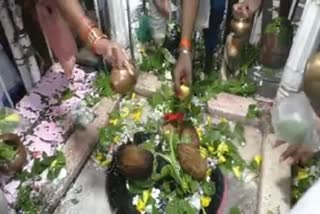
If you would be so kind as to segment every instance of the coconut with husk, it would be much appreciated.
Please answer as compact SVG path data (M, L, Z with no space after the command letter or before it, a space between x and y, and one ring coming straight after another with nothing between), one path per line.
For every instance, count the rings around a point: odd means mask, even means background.
M183 143L178 145L177 150L178 157L179 163L183 171L188 174L193 178L198 181L205 180L208 167L207 165L207 161L201 156L200 151L197 147L191 144L183 144Z
M147 179L152 174L154 157L152 153L149 151L132 144L127 144L129 145L122 145L119 149L117 153L117 159L116 157L117 164L122 174L128 178L135 179Z
M188 143L193 145L197 147L197 149L200 145L200 139L196 129L192 126L186 126L182 128L180 134L180 138L182 143Z
M112 90L119 94L124 95L131 91L135 85L137 80L137 75L133 69L121 69L113 68L111 72L111 86Z
M20 138L18 135L10 133L6 133L8 134L4 134L0 135L0 173L2 173L6 175L13 175L18 172L20 172L23 168L26 162L27 158L27 154L26 149L20 140Z

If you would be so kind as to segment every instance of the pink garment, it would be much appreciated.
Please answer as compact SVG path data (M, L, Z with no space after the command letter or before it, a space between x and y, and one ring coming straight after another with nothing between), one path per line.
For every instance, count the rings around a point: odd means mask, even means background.
M76 44L71 31L69 27L61 15L57 4L55 0L39 0L36 6L37 13L39 22L43 32L46 36L51 49L52 49L55 56L60 63L64 71L68 78L71 78L73 69L75 65L75 56L77 52Z

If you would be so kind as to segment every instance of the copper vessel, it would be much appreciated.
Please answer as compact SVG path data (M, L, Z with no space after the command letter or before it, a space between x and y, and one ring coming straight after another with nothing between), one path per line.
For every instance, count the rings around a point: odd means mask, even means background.
M238 38L231 34L231 35L228 36L226 43L226 57L227 67L228 65L229 69L234 70L238 69L238 68L240 64L241 49L243 44L242 40Z
M240 38L243 40L248 40L250 36L251 33L252 23L251 19L245 18L233 18L230 23L232 32L234 33L236 37Z
M278 36L275 34L273 34L268 33L263 35L261 41L261 45L260 60L262 64L263 65L267 67L275 69L282 68L285 64L290 52L291 45L291 41L289 44L284 44L280 41Z
M14 147L16 151L16 153L13 159L9 161L4 161L0 162L0 174L3 173L3 174L12 176L16 173L21 171L26 163L27 157L27 153L25 148L21 141L19 136L15 134L7 133L8 134L4 134L0 135L0 140L4 142L5 144L10 145Z
M124 95L130 91L131 90L132 90L135 85L137 80L137 76L135 72L133 70L119 69L113 69L111 73L111 88L117 93Z
M320 52L319 52L310 57L308 61L307 61L303 82L303 88L306 95L310 100L311 104L318 109L320 106Z

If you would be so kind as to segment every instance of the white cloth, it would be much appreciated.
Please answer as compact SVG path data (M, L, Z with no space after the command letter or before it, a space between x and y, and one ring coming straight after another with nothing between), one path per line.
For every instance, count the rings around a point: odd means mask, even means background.
M293 208L290 212L290 214L319 214L320 212L320 205L319 201L320 197L320 180L318 180L302 197Z
M160 14L156 7L154 3L154 0L150 0L150 6L149 10L151 19L151 24L153 31L153 36L154 40L158 43L160 43L164 40L166 33L167 26L166 25L168 20ZM195 25L195 29L196 31L200 31L204 29L209 27L210 9L210 0L200 0L199 4L198 13ZM175 5L171 2L170 8L171 12L177 12L177 21L180 22L181 7L179 7L181 4L181 0L177 0L177 6Z

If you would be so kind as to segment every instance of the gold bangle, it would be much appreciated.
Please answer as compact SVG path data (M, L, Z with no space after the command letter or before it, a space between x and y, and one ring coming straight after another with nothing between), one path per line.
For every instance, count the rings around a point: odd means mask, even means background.
M107 39L109 38L105 35L103 34L101 35L97 37L96 37L94 41L92 41L91 45L91 49L93 53L97 54L96 50L95 45L98 40L103 38Z

